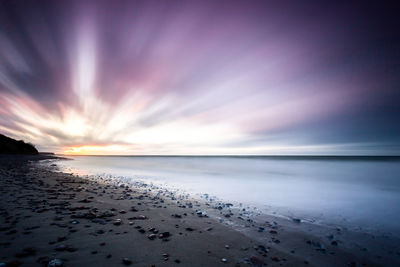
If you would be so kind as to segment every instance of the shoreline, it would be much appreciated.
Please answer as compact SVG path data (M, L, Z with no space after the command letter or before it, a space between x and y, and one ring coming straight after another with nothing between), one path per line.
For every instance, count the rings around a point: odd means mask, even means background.
M290 221L267 215L261 215L246 219L239 215L240 210L233 209L226 203L220 203L221 209L217 209L208 202L196 201L189 197L174 195L168 190L128 185L115 185L104 177L104 181L87 179L29 163L26 158L8 159L3 156L0 160L1 202L1 240L11 240L0 244L1 251L0 260L10 266L46 265L48 261L59 259L67 266L87 265L108 266L130 264L134 266L189 266L264 266L319 266L358 265L366 266L395 265L400 263L400 256L396 241L385 243L368 235L342 230L332 229L334 233L326 237L326 227ZM356 251L357 244L353 240L369 246L372 241L372 249L360 248ZM392 254L387 254L386 250L392 250Z

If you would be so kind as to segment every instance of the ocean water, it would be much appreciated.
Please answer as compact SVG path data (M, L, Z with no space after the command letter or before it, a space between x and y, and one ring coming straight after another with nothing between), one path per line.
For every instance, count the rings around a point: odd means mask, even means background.
M299 218L313 223L343 226L354 229L370 231L379 231L400 236L400 158L320 157L241 157L153 156L74 156L69 160L62 160L57 163L62 170L79 174L121 176L133 181L141 181L169 188L178 189L195 197L205 193L224 201L251 207L263 213L290 218Z

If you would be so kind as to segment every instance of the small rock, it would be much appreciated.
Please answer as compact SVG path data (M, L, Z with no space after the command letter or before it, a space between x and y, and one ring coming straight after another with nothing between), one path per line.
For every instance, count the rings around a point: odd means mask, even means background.
M280 261L278 257L272 257L271 260L277 262L279 262Z
M122 224L122 220L120 219L115 219L113 223L114 225L118 226Z
M156 237L156 235L155 234L152 234L148 235L148 237L150 240L154 240Z
M259 258L255 256L251 256L250 258L250 262L255 266L256 266L260 267L264 265L264 262Z
M62 260L58 259L54 259L50 261L47 266L50 267L57 267L64 266L64 264Z
M128 265L132 264L132 261L128 258L123 258L122 260L123 264Z
M159 236L160 239L166 238L170 237L170 233L168 232L162 232L164 233L160 233Z
M63 244L59 244L61 245L56 246L55 250L58 251L62 251L66 250L67 246Z
M221 261L221 262L226 263L227 263L227 259L226 258L222 258Z

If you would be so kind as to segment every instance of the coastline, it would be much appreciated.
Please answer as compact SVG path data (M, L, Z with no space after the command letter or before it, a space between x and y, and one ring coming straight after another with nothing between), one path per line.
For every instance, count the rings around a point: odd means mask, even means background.
M345 240L356 239L367 245L373 240L375 249L383 246L379 240L365 234L348 232L344 229L329 229L335 233L332 237L324 238L327 228L305 223L299 223L261 214L253 219L240 218L240 210L232 209L228 203L221 203L221 209L216 209L208 202L195 201L188 196L177 196L166 190L137 185L116 185L108 179L95 180L55 171L29 162L33 158L27 157L10 157L4 156L0 159L1 217L0 246L1 250L0 261L10 266L47 266L48 262L54 259L60 259L65 266L110 266L128 264L135 266L189 266L264 266L322 266L359 266L397 265L400 261L399 251L392 251L391 256L381 254L396 247L384 247L382 252L361 247L357 250Z

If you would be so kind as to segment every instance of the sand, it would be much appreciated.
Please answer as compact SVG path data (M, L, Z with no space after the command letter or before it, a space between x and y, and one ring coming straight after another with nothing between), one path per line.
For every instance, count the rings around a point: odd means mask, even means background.
M362 233L355 233L342 229L330 228L264 215L245 217L242 210L233 208L227 203L216 203L206 200L202 201L175 194L169 191L140 184L135 185L117 184L109 179L92 179L55 171L56 168L46 168L35 163L40 157L19 157L1 156L0 161L0 266L118 266L122 265L143 266L385 266L400 265L399 241L393 237L380 238Z

